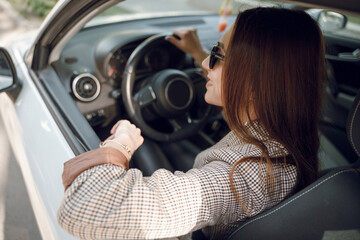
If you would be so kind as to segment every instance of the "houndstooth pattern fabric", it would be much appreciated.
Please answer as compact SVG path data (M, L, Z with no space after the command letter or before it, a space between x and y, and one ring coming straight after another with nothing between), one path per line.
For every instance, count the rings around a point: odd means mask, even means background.
M246 156L260 156L262 152L256 147L243 142L231 132L214 146L200 153L195 160L194 168L185 173L179 171L172 173L161 168L148 177L144 177L139 169L131 169L127 171L120 167L109 164L100 165L89 169L80 174L66 191L57 215L57 220L61 227L71 234L82 239L165 239L184 236L180 239L186 239L191 237L190 233L201 228L210 239L224 239L236 229L238 222L248 218L241 206L236 200L231 190L229 176L233 164L238 160ZM274 164L275 190L271 196L267 191L266 184L265 164L258 162L242 162L237 168L234 174L234 181L237 192L248 209L251 217L278 203L291 193L296 183L296 167L289 164ZM286 151L283 146L270 139L266 138L265 132L255 125L248 129L257 137L263 141L268 148L271 157L282 156Z

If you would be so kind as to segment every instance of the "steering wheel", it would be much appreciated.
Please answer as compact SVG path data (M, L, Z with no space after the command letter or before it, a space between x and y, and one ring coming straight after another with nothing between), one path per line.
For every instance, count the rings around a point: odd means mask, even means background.
M166 34L160 34L151 36L140 44L132 53L128 60L124 71L121 89L123 103L131 121L141 129L143 135L157 141L167 142L184 139L196 133L205 123L211 111L211 106L204 102L202 105L203 110L200 117L198 113L196 119L191 116L194 111L193 106L199 98L203 101L203 96L197 95L198 83L194 84L195 80L190 78L196 76L197 80L206 81L200 74L193 74L200 71L198 68L191 68L183 71L176 69L167 69L159 71L147 79L146 85L134 94L134 87L137 77L136 69L145 54L156 46L167 43L165 39ZM152 127L145 121L143 111L146 109L159 118L165 119L172 128L171 132L163 132ZM204 90L204 83L202 85ZM196 103L196 106L200 104Z

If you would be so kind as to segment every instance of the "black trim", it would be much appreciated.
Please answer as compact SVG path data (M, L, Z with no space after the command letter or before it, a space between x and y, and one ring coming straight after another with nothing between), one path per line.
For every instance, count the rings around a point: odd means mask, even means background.
M86 151L98 148L100 143L100 140L82 114L69 94L61 83L55 71L51 68L47 68L39 73L44 90L46 90L52 101L54 105L64 121L66 125L74 136L76 141L78 141Z
M85 148L84 144L80 143L79 139L74 135L72 131L68 126L65 120L62 116L46 90L35 73L35 72L28 68L29 74L38 90L45 104L49 111L59 128L75 155L78 155L88 150L88 149Z

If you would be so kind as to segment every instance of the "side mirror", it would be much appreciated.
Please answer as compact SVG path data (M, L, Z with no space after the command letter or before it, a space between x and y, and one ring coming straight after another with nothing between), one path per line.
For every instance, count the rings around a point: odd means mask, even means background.
M21 87L18 81L17 75L16 71L15 66L10 55L6 49L1 47L0 48L0 92L7 92L10 97L14 100L17 96L20 91Z
M319 15L318 18L318 22L320 26L321 29L325 32L331 32L339 30L344 28L347 22L347 18L345 15L335 12L326 10L322 10Z
M14 84L15 80L14 76L16 76L15 69L10 56L8 52L3 48L0 48L0 91L5 91L8 89Z

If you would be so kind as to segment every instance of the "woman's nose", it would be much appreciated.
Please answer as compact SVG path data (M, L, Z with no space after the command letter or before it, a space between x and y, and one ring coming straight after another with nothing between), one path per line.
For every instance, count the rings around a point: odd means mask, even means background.
M211 70L209 68L209 60L210 56L208 56L202 61L202 65L203 69L207 70L207 71Z

